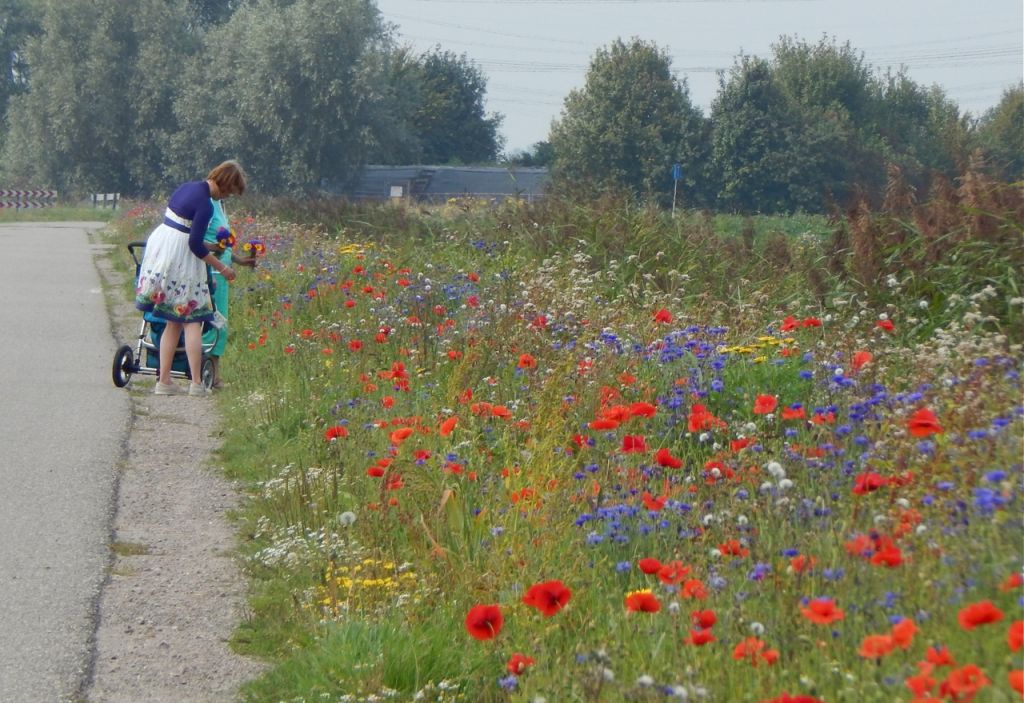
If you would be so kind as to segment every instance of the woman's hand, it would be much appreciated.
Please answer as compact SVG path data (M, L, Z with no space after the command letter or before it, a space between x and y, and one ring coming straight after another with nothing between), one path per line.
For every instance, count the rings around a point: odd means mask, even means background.
M233 282L236 278L236 273L231 266L225 266L223 270L221 271L221 275L229 282Z

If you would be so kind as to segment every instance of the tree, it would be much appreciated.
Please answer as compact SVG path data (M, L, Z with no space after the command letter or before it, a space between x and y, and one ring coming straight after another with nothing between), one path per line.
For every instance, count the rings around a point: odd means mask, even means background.
M529 149L515 152L507 155L503 160L508 164L526 167L547 167L551 165L554 155L550 142L546 141L540 141L533 144Z
M805 168L811 171L803 187L796 186L802 193L793 192L796 200L805 203L820 199L824 192L839 203L849 203L858 191L879 192L885 184L886 172L881 140L875 132L872 117L877 112L878 80L864 60L862 53L855 51L849 43L837 44L835 40L824 37L814 46L796 38L783 37L773 46L772 67L774 79L800 112L804 131L803 141L808 159Z
M592 60L582 89L572 91L566 99L560 119L553 124L550 136L551 149L554 155L553 176L559 184L574 182L599 190L624 188L638 195L667 194L672 192L672 164L683 164L683 193L691 203L698 193L707 147L707 126L703 115L692 105L685 82L677 79L671 70L671 57L656 45L634 38L628 44L619 39L606 48L599 49Z
M189 49L184 0L135 0L130 8L115 0L42 0L41 33L25 45L31 78L28 92L13 98L8 111L10 133L2 156L3 170L17 181L75 191L115 190L131 193L147 188L161 172L161 135L175 131L172 110L177 69Z
M185 89L176 104L176 113L184 129L171 144L179 179L193 173L194 164L212 164L226 157L236 157L249 169L254 184L267 191L305 192L319 187L324 179L347 183L361 168L375 143L378 126L390 120L389 89L383 69L390 44L377 9L372 0L296 0L290 3L260 0L241 6L224 25L211 29L204 37L204 49L186 73Z
M211 27L225 22L240 4L241 0L188 0L189 11L199 27Z
M423 162L433 164L490 162L495 160L501 148L498 132L502 119L500 115L485 113L486 80L481 71L464 54L460 56L438 47L419 56L413 73L417 85L418 99L410 117L411 131L418 138Z
M1015 182L1024 180L1024 82L1014 87L1005 90L998 105L986 112L980 120L977 129L977 138L995 171L1008 181Z
M899 166L910 183L922 189L929 183L934 172L942 173L951 178L956 176L965 165L970 149L970 121L937 85L927 88L916 83L902 70L894 74L889 73L881 83L880 98L873 121L874 128L884 143L887 160Z
M0 116L5 115L10 98L28 91L29 69L25 50L26 44L30 38L38 35L41 30L38 12L34 5L26 0L0 0L0 55L3 77L0 81Z
M785 212L800 208L819 210L823 194L814 185L815 164L807 157L815 151L815 141L805 134L801 112L776 80L768 61L754 57L741 56L732 68L728 80L721 78L719 92L712 106L712 158L719 185L718 203L725 208L746 213L761 212Z

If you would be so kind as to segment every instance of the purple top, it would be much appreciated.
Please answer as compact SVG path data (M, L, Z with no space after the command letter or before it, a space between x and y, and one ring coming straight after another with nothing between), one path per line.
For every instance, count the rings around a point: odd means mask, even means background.
M213 214L209 183L204 180L184 183L173 193L168 202L168 208L180 217L186 220L191 220L191 225L188 230L189 238L188 243L191 251L197 258L203 258L210 252L203 242L206 231Z

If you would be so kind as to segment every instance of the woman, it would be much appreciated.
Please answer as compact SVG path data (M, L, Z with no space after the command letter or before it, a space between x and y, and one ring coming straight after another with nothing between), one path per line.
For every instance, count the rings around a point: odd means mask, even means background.
M202 344L202 323L213 319L214 315L207 275L207 264L223 275L226 280L233 281L236 274L231 267L221 262L204 244L204 238L213 213L212 201L243 194L246 188L246 175L236 161L225 161L210 171L205 180L183 183L171 196L162 222L149 236L141 265L136 291L136 307L167 322L160 341L158 379L153 392L158 395L173 395L186 393L185 389L173 383L170 376L174 354L183 330L191 383L187 392L190 396L206 396L210 392L201 382Z
M223 388L219 363L226 346L228 333L228 319L229 292L228 281L217 271L212 271L213 287L212 296L214 307L221 316L219 329L213 328L206 331L203 336L203 346L213 345L208 353L213 363L213 389ZM233 250L234 239L229 220L224 211L221 201L211 199L213 215L208 226L204 240L205 244L221 262L229 266L235 265L255 267L256 260L255 256L248 257L236 255Z

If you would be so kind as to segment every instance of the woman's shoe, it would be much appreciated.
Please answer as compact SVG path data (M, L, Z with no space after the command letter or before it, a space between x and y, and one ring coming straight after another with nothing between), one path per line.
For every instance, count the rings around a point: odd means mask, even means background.
M173 383L169 384L165 384L158 381L154 387L154 395L182 395L186 393L185 389Z
M191 383L187 394L192 397L206 397L211 395L211 391L202 384Z

